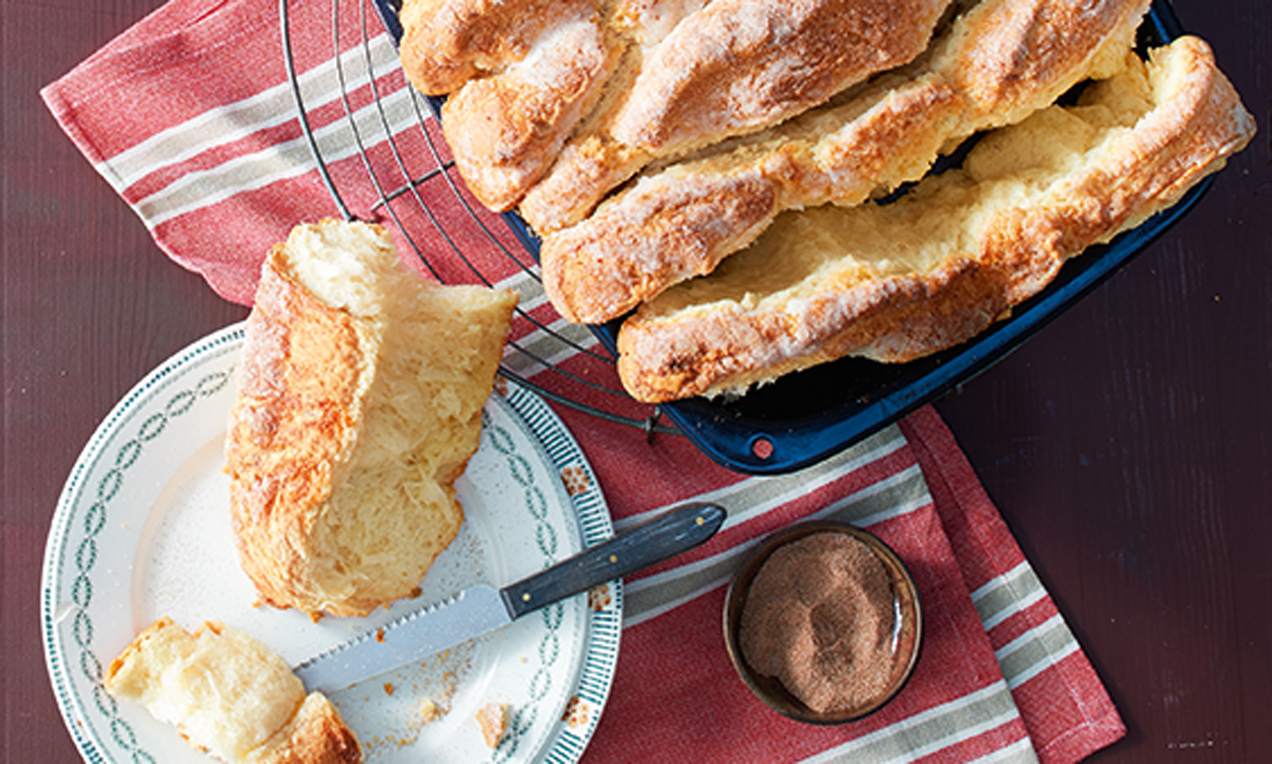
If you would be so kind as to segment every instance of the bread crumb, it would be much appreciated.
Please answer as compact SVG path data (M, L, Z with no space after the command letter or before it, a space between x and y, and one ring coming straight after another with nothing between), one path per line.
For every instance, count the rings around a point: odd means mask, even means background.
M420 715L425 723L430 723L438 720L444 715L443 711L433 699L429 698L424 698L420 704Z
M506 703L491 702L483 706L477 711L476 718L481 729L483 737L488 747L496 748L504 735L507 727L508 707Z
M424 723L434 722L440 719L451 711L453 697L456 687L456 679L453 674L448 673L442 677L443 686L440 695L436 697L425 697L420 701L419 710L421 718Z
M561 719L571 729L575 729L588 724L588 709L587 705L578 695L574 695L569 700Z
M214 620L207 620L191 634L166 615L141 632L107 668L102 685L112 698L137 701L158 721L172 726L193 748L226 762L362 762L362 746L326 696L316 691L308 693L285 661L253 636Z

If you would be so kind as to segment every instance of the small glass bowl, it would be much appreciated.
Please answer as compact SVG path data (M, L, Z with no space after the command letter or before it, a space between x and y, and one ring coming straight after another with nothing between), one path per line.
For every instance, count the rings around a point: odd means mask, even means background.
M792 719L816 725L836 725L858 720L880 709L899 693L910 677L918 660L922 638L922 609L917 589L907 568L891 548L871 533L842 522L822 520L795 524L772 534L753 550L734 575L726 596L723 622L726 645L731 660L739 676L755 695L774 710ZM759 674L746 661L740 648L739 633L742 613L752 581L772 553L782 546L821 531L846 534L866 545L883 565L891 584L894 597L893 662L888 684L882 692L859 706L822 713L813 711L783 686L779 679Z

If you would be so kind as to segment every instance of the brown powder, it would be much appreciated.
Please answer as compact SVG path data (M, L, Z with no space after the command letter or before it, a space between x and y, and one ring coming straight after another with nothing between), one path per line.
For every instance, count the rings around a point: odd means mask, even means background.
M765 562L752 582L741 616L739 640L744 659L757 672L777 679L815 713L850 710L867 704L885 690L892 668L893 594L886 571L868 547L848 535L832 532L817 532L777 549Z

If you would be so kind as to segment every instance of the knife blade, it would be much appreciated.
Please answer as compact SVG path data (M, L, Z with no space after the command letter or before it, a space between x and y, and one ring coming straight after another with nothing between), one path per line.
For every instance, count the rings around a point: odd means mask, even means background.
M728 514L721 506L704 503L690 503L670 510L527 578L499 589L483 584L475 585L446 600L411 613L305 660L293 669L308 691L334 692L384 672L427 657L501 627L530 612L660 562L702 544L716 533Z

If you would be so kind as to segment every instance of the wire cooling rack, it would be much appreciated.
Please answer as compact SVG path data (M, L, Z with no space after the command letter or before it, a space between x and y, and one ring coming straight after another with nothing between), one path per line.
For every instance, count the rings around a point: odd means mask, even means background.
M733 401L690 399L656 407L637 403L623 392L614 367L616 326L586 327L565 323L545 301L537 270L537 241L517 216L491 214L469 195L450 158L438 125L437 104L406 85L397 57L399 0L293 0L306 21L292 24L287 0L279 0L283 53L301 127L333 201L344 218L370 218L389 224L438 281L514 286L522 300L500 371L555 403L625 426L643 428L651 439L655 433L681 433L716 461L736 471L757 474L788 472L822 460L965 383L999 361L1071 305L1112 276L1192 208L1212 183L1208 177L1174 206L1104 246L1093 247L1068 264L1045 290L1013 309L1012 314L964 345L904 364L881 364L850 357L790 375ZM1160 45L1184 33L1167 0L1156 0L1140 31L1140 45ZM338 98L314 98L305 82L315 61L334 60ZM335 143L324 138L334 127L352 135L352 142ZM323 12L331 4L326 29L315 29L315 11Z

